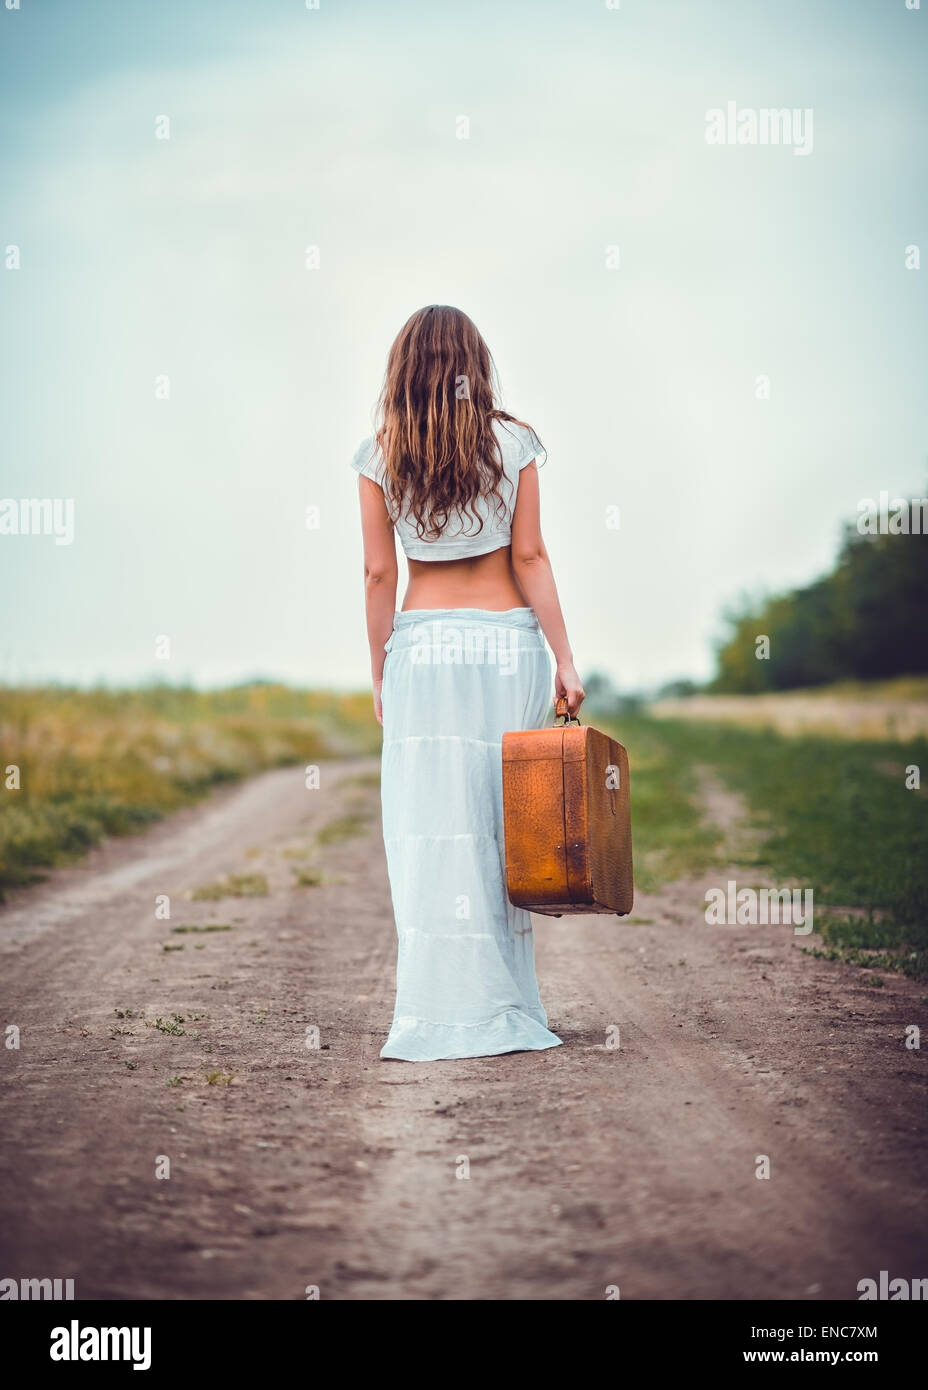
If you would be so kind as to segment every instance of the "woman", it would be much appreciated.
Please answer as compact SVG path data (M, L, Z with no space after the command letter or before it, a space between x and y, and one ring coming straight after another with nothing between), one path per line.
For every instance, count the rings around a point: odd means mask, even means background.
M455 307L430 305L411 316L390 350L375 436L363 442L352 461L359 477L367 612L375 711L384 731L382 766L383 831L398 937L397 992L393 1023L381 1057L413 1060L471 1057L558 1046L538 996L530 914L511 905L506 892L500 744L504 731L541 727L550 714L551 693L546 637L557 662L555 688L576 715L584 696L569 645L548 555L541 536L536 458L545 451L531 427L496 407L495 366L474 322ZM396 611L398 533L408 560L409 580L401 613Z

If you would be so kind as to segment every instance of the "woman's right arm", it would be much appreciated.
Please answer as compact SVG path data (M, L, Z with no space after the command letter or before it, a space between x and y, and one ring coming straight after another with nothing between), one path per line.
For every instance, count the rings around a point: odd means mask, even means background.
M378 722L382 724L382 686L385 657L384 647L392 632L396 601L398 574L394 528L388 513L382 489L372 479L362 475L359 480L364 559L364 571L367 629L369 638L374 707Z
M571 716L578 713L585 694L574 664L551 565L541 534L539 488L537 470L533 461L520 470L519 484L512 524L512 565L515 578L528 604L535 612L543 632L554 654L557 665L555 687L557 696L566 696Z

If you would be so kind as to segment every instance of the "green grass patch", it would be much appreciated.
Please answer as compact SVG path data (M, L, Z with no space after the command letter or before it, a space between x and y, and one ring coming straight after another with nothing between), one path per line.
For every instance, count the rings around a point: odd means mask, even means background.
M381 778L379 768L369 772L345 778L340 785L347 788L373 789L380 790Z
M231 875L224 879L195 888L190 894L191 899L198 901L214 901L226 898L261 897L268 896L269 888L266 876L260 872L251 874Z
M231 924L219 923L212 923L208 924L181 924L171 929L174 934L226 932L232 929Z
M324 881L324 875L320 870L312 868L294 870L294 885L300 887L314 887L321 886Z
M364 833L370 824L371 817L362 811L345 813L329 822L318 831L316 838L319 845L330 845Z
M186 1021L184 1017L174 1014L169 1021L158 1017L149 1025L164 1033L173 1036L182 1036L186 1035L186 1031L182 1025Z
M871 915L864 917L819 915L815 921L816 930L827 945L826 949L803 948L810 954L864 967L901 973L916 979L928 979L928 933L923 924L900 922L891 918L876 919Z
M610 722L596 718L596 725L626 745L629 754L633 852L636 888L647 893L676 878L700 873L717 858L720 834L716 827L705 822L698 804L699 783L693 758L681 758L677 744L666 735L666 723L631 713Z
M904 768L912 764L928 769L928 741L920 740L905 745L818 737L785 737L774 732L681 721L660 721L660 731L681 767L705 762L715 767L728 785L744 795L754 826L764 833L760 855L774 882L814 889L815 925L836 958L877 965L859 954L876 951L893 965L881 965L923 978L928 971L928 801L925 792L906 789ZM864 909L862 914L820 913L819 907Z

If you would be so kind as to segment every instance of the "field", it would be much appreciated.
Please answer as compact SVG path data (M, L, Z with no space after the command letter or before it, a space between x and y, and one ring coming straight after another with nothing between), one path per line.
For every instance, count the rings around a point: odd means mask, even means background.
M928 739L928 677L905 677L887 681L868 683L848 681L820 687L755 695L697 695L684 699L670 699L653 702L649 711L653 717L729 723L750 728L773 728L784 734L824 734L847 739L890 740Z
M904 971L920 979L928 976L928 796L920 781L928 767L928 679L918 676L871 683L845 682L818 688L759 695L705 695L655 702L647 712L661 723L664 738L687 766L697 761L716 768L727 783L745 797L757 835L759 861L780 881L813 885L817 907L827 909L817 925L823 944L810 948L834 959Z
M744 800L748 813L737 854L728 845L728 858L740 862L744 885L766 881L813 888L819 945L809 948L852 963L901 971L918 978L928 978L928 797L923 787L908 786L907 768L928 769L928 741L923 739L906 744L864 740L840 740L833 735L799 736L706 722L660 721L657 734L667 759L690 774L696 765L710 769ZM629 741L639 736L634 722L624 721L620 728Z
M12 887L33 881L43 869L75 859L105 836L130 833L200 798L215 786L270 768L349 753L371 752L379 746L379 732L371 714L369 696L298 691L271 684L255 684L207 693L162 685L136 690L77 690L65 687L0 689L0 771L3 775L0 809L0 897Z
M670 719L670 709L595 721L616 730L631 752L637 884L646 892L724 862L740 864L742 880L813 887L820 940L809 948L848 961L924 977L928 972L928 805L924 791L907 786L907 767L928 768L926 737L910 740L858 736L878 723L889 705L898 724L916 720L928 683L912 681L773 697L719 697L678 702L697 717ZM28 883L56 864L71 862L107 836L131 833L203 797L212 788L272 768L375 753L381 741L367 694L339 695L260 684L209 693L165 687L136 690L7 689L0 696L0 762L7 773L0 813L0 893ZM704 806L707 774L744 800L744 816L737 833L725 834ZM821 733L808 732L810 709L827 724L823 710L846 709L850 714ZM776 700L782 708L775 722L792 730L788 736L768 726ZM720 712L735 700L734 724L721 723ZM868 721L854 714L869 704L874 709ZM13 768L18 768L19 788L9 785Z

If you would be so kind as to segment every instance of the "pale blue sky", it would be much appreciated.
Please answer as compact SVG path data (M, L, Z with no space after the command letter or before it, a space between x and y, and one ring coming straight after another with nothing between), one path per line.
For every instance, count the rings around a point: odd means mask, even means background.
M607 668L625 688L710 671L721 608L740 593L804 583L832 564L842 521L879 490L924 495L926 479L926 268L906 271L905 246L928 247L925 138L928 14L897 0L710 0L587 2L404 3L275 1L23 3L20 12L0 11L0 247L19 245L23 268L0 271L0 497L74 497L77 538L68 548L40 536L0 537L0 666L9 679L232 681L260 674L308 684L361 685L367 676L353 451L369 428L389 343L411 311L428 302L457 303L478 322L498 362L506 407L534 425L549 450L542 480L545 526L580 670ZM706 145L705 112L732 99L743 107L813 108L814 151ZM771 376L771 400L754 399L756 375ZM156 635L171 636L171 660L155 660ZM155 401L155 378L170 376L171 401ZM171 140L155 140L156 116L170 116ZM307 245L321 247L321 269L304 269ZM307 505L321 507L321 529L304 528ZM606 246L620 246L621 269L605 269ZM620 530L605 527L608 505L621 508ZM455 138L457 116L470 117L470 139Z

